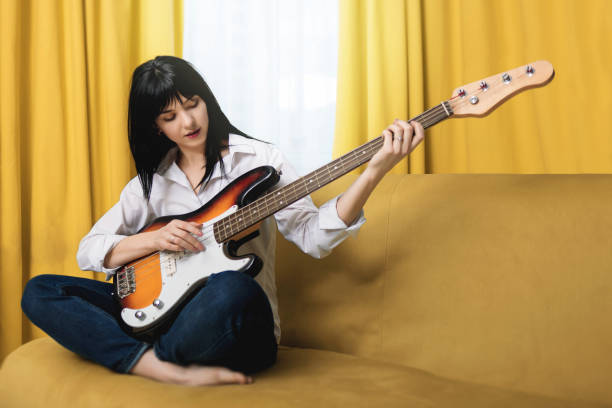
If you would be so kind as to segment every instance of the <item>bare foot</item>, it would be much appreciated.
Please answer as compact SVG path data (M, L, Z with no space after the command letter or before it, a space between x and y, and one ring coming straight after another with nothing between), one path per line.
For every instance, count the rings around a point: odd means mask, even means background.
M252 378L224 367L203 366L199 365L192 365L185 367L158 359L151 347L142 356L139 361L135 364L130 373L153 379L162 382L192 386L226 384L249 384L253 382Z

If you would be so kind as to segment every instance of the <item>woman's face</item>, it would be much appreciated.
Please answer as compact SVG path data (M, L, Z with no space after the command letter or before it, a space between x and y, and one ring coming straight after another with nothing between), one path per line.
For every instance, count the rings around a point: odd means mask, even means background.
M200 149L204 150L209 121L205 101L199 96L194 94L190 99L185 98L182 94L178 94L181 100L179 104L175 99L167 106L163 110L161 114L156 118L155 123L164 134L178 145L181 150L187 149L191 150L196 149Z

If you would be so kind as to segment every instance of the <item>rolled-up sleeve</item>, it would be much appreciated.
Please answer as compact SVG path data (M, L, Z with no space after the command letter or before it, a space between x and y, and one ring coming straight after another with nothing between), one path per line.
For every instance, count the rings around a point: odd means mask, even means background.
M336 206L339 195L326 202L318 209L309 195L288 206L274 215L280 232L288 240L294 243L304 252L316 258L321 258L326 256L338 245L350 236L355 236L366 220L362 209L357 219L349 226L339 217ZM271 161L273 166L282 173L278 188L282 187L296 180L298 176L294 169L286 160L280 151L275 150Z
M104 267L104 260L108 252L112 250L122 239L134 234L144 226L149 216L149 210L137 178L133 178L121 192L119 201L112 207L97 221L89 232L80 242L76 258L80 269L106 273L107 281L118 268L110 269Z

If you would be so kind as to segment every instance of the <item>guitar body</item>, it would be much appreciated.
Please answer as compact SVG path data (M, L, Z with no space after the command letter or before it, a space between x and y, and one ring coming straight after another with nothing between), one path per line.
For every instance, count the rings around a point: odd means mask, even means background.
M211 200L200 208L190 213L158 218L138 232L156 231L175 219L203 224L201 237L197 237L206 249L195 253L190 252L160 251L133 261L125 265L114 275L115 297L121 306L121 317L118 322L128 334L146 341L151 341L167 329L183 306L206 282L209 275L228 270L240 271L255 277L261 269L263 264L260 258L253 253L238 257L235 252L242 244L258 235L259 224L223 243L217 242L213 228L215 222L235 212L240 208L252 202L277 183L280 177L272 166L262 166L245 173L227 186Z

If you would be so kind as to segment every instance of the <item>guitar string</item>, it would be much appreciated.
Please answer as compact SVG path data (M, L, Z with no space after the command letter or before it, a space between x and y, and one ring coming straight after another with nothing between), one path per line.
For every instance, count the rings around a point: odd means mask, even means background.
M159 265L161 261L158 257L158 252L150 255L146 258L130 266L138 266L140 270L138 274L139 281L146 280L148 274L155 272L158 273L157 265ZM205 235L198 238L202 239L211 237L211 235L214 235L214 227L209 229L209 233L212 229L212 234L208 233ZM155 270L149 270L149 266L155 266ZM177 250L173 252L178 252Z
M420 115L422 116L421 121L426 121L430 119L434 116L437 116L440 111L441 104L448 103L453 105L456 107L468 103L468 99L464 99L457 101L452 100L458 96L455 96L449 100L445 101L440 104L417 116L410 120L418 120ZM233 224L233 226L237 226L239 222L232 219L231 220L232 216L229 216L224 219L217 222L221 224ZM490 83L494 86L500 84L504 80L495 79ZM527 74L520 74L514 78L520 78ZM260 209L255 207L251 209L257 211ZM238 211L231 215L238 216ZM479 90L481 93L486 91ZM234 235L233 231L230 236ZM306 176L301 179L307 178ZM495 78L499 78L496 75ZM263 198L267 196L263 196ZM226 229L226 227L222 229ZM372 140L375 141L376 139Z
M254 206L254 203L244 207L222 220L218 221L220 227L219 230L224 231L229 226L233 229L229 233L229 236L235 235L233 228L234 226L239 226L241 222L246 225L244 221L235 219L239 217L242 217L244 212L248 212L255 213L260 211L265 206L267 206L267 202L271 196L283 193L282 194L286 201L291 201L293 197L287 198L288 194L294 193L291 191L279 191L291 187L295 192L299 188L305 187L305 179L317 179L317 183L321 188L317 173L326 170L331 173L329 167L333 165L334 162L332 162L322 168L304 176L290 184L285 186L281 189L273 191L261 197L257 202L263 202ZM353 158L347 158L343 162L342 157L335 160L340 160L340 165L343 169L351 165L355 162L355 157L357 157L357 161L361 160L361 157L355 155L357 150L363 151L367 149L378 148L378 144L374 144L379 138L382 139L382 136L371 141L349 153L347 155L353 154ZM431 109L440 109L440 112L433 112L428 115L423 115L422 121L431 119L431 116L436 115L443 118L447 117L446 113L442 114L445 116L440 115L441 112L440 105L438 105ZM334 166L334 173L338 166ZM308 191L307 186L305 191Z
M157 266L161 261L156 258L157 253L148 256L147 258L154 258L152 259L139 261L139 262L130 266L135 266L139 263L146 262L146 263L140 266L139 277L138 281L147 280L148 275L154 273L158 275L160 271ZM301 183L293 183L293 185L290 185L292 191L288 191L284 194L285 199L287 194L293 194L297 192L299 193L297 197L293 197L289 199L296 201L301 198L299 195L305 196L309 193L309 189L305 184ZM433 114L428 115L429 117L424 120L422 118L421 120L427 127L433 123L436 123L440 120L448 117L445 111L443 114L439 106L431 109L433 110L438 108L439 114L432 112ZM365 149L370 150L370 154L374 150L378 150L381 144L384 143L384 139L381 137L375 139L361 148L363 154ZM367 160L362 162L362 157L354 156L355 153L353 153L353 157L349 157L345 163L341 164L342 168L347 168L347 163L350 167L356 163L355 167L366 162ZM149 266L155 266L154 270L147 270ZM210 237L210 235L204 236L198 239L203 239L206 237ZM344 174L343 169L338 173ZM432 123L426 123L424 122L429 122L434 119ZM212 230L214 235L214 223ZM234 223L238 226L238 221ZM434 114L438 117L433 118ZM336 173L335 168L333 173ZM278 211L276 208L274 212ZM230 236L235 234L233 232ZM304 178L301 179L304 181ZM282 207L278 209L282 209ZM145 269L144 271L141 269Z
M269 197L279 192L278 191L274 191L261 197L257 202L262 202L253 207L249 210L254 211L258 211L262 210L264 206L268 208L268 203L263 201L269 200ZM235 219L237 212L227 217L223 220L217 221L215 224L219 222L224 225L226 230L226 226L229 222L232 229L232 231L229 236L234 235L239 232L233 232L233 227L239 226L240 221L228 220L233 215ZM376 143L379 139L382 140L382 136L374 139L362 146L361 149L365 151L364 147L367 149L372 150L380 146L377 145L381 143ZM435 115L441 117L442 110L439 112L429 112L429 115L420 114L424 117L420 119L422 122L429 121ZM295 182L282 188L290 186L295 183L292 187L294 191L288 191L284 192L284 196L288 195L287 194L296 192L299 187L298 184L300 184ZM212 232L202 236L197 237L200 242L209 238L214 234L214 223L213 225ZM345 169L347 164L350 166L355 162L354 157L342 164ZM142 263L142 262L146 262L146 258L144 259L129 266L136 266ZM438 104L436 107L430 109L430 111L441 108ZM158 251L146 257L156 254ZM446 113L444 113L444 117L447 117ZM240 210L243 210L247 207L244 207ZM411 120L416 120L417 117ZM357 161L360 159L358 156ZM219 231L222 228L218 228ZM295 200L297 201L300 197ZM303 179L307 177L302 177ZM265 219L267 217L261 219Z
M264 203L253 206L255 203L246 206L222 220L218 221L220 225L218 229L229 236L235 235L233 227L237 226L240 228L245 227L247 223L252 224L259 221L257 213L265 206L266 206L270 196L281 194L283 199L287 202L292 202L302 198L298 195L306 194L314 190L309 190L306 180L310 182L316 179L318 187L322 187L317 173L326 169L330 173L339 173L342 175L351 170L346 170L347 167L351 167L356 163L358 163L354 168L364 163L359 163L364 156L357 156L358 149L362 154L369 150L379 149L383 141L382 136L369 142L346 155L353 155L342 160L338 159L339 163L330 170L329 167L333 165L333 162L314 172L308 174L278 190L271 192L267 195L262 196L257 202L261 201ZM438 119L442 119L449 116L440 109L440 112L434 112ZM255 214L254 223L252 218L248 221L242 221L241 218L246 218L251 217ZM428 116L425 120L431 119L432 114ZM231 229L228 234L226 231L229 226ZM291 196L297 192L298 197ZM338 165L342 168L337 172ZM333 181L332 179L323 185ZM279 190L285 189L284 192ZM437 108L441 108L438 104ZM244 224L241 227L240 223Z
M309 193L308 187L302 183L295 183L294 181L293 185L287 185L290 189L285 192L283 196L286 200L286 195L298 193L298 196L289 198L289 202L291 200L296 201L300 199L299 195L305 193L304 196ZM137 262L129 266L134 267L145 268L148 264L153 263L157 264L162 261L158 260L156 255L160 252L158 251L152 254L151 254L144 259ZM369 150L369 154L374 150L378 150L380 146L384 141L382 136L367 143L361 149L362 151ZM334 169L334 173L340 173L344 174L343 171L346 167L357 163L356 168L363 157L353 155L341 165L343 169L339 172ZM421 119L422 122L429 122L437 113L436 121L437 123L437 119L443 119L448 116L445 112L443 113L441 109L440 112L433 112L426 117L425 120ZM214 233L214 223L208 234L196 238L199 240L204 240L210 238ZM239 227L239 221L234 221L232 227L237 226ZM267 203L264 202L256 207L261 207L265 206L268 207ZM139 273L139 281L143 274L142 269ZM431 109L433 110L442 107L439 105ZM283 208L282 206L281 208L272 210L275 212ZM235 235L236 233L231 232L229 236ZM273 192L269 194L271 195L278 192ZM264 196L259 200L263 201ZM277 208L277 205L273 206ZM266 217L262 218L263 219L268 218ZM226 219L230 217L229 215ZM257 222L256 220L253 224ZM237 214L235 213L231 215ZM154 259L147 259L152 258Z
M460 100L454 101L454 98L458 97L458 94L456 96L447 101L443 102L411 120L419 120L423 122L429 121L433 116L436 119L443 119L451 115L446 115L446 111L442 114L437 114L442 112L441 108L445 102L451 104L451 109L456 108L466 105L471 104L467 96ZM488 79L489 87L487 91L480 89L475 90L471 95L479 94L483 94L488 91L497 88L499 85L504 86L504 81L500 74ZM232 227L237 226L240 222L233 221L231 218L236 216L237 212L220 221L220 223L225 224L229 223ZM379 144L377 139L382 139L382 136L370 142L376 142L370 146L364 145L364 147L369 148L373 147L377 149ZM527 75L526 73L522 73L514 76L514 79L520 79ZM302 182L307 178L309 178L308 175L301 178ZM436 123L427 123L426 126L427 127ZM342 167L346 167L347 162L341 164ZM316 172L311 173L316 177ZM230 235L234 235L233 229ZM356 153L353 150L353 155ZM326 166L329 167L331 163ZM256 207L254 211L258 210ZM419 116L423 116L420 119Z
M258 212L262 210L264 206L269 207L267 202L263 201L269 201L270 197L279 193L280 191L276 190L263 196L256 201L260 204L253 206L254 202L248 206L246 206L239 210L244 211L248 207L251 212ZM224 224L228 224L228 222L234 226L238 226L240 223L240 221L233 220L227 220L233 217L234 218L241 216L238 211L222 220L215 222L217 223ZM291 187L294 191L287 190L282 193L285 198L290 194L294 194L299 189L306 186L300 186L299 183L294 182L282 188ZM374 139L365 145L361 149L362 151L366 150L371 150L379 148L379 143L375 143L378 139L382 140L382 136L378 138ZM357 161L357 162L362 159L358 155L356 161L355 158L356 157L350 158L340 165L344 168L353 164ZM198 236L198 240L202 241L210 237L215 232L213 227L212 234ZM237 232L230 231L230 236L235 235ZM423 121L431 119L431 117L425 117ZM441 117L440 112L434 113ZM223 226L222 228L218 228L218 230L224 230ZM318 176L313 172L318 181ZM309 177L301 177L302 180ZM332 172L336 173L335 168ZM444 117L448 116L445 113ZM292 196L289 200L294 198ZM320 185L319 181L316 182ZM305 191L308 191L307 187ZM439 105L436 107L439 108ZM300 197L296 198L299 199Z
M141 283L144 280L148 280L149 275L154 274L159 274L160 270L156 267L161 263L161 259L158 260L157 253L158 255L159 251L150 255L146 258L131 265L129 265L133 267L138 266L140 270L138 272L138 279ZM291 186L290 191L285 192L285 198L287 194L293 194L297 192L300 194L296 197L288 199L296 201L300 199L299 195L305 193L304 196L308 194L309 191L305 184L297 183ZM378 150L384 141L381 136L371 141L375 143L369 143L369 146L365 146L370 152L370 153L374 150ZM360 165L361 157L357 156L348 159L342 166L345 168L354 164L357 163L356 167ZM214 223L212 229L212 234L209 233L197 238L200 240L208 238L214 235ZM439 112L437 119L443 119L449 116L445 113ZM148 270L150 266L155 266L154 270ZM275 212L283 208L282 206L281 208L272 210ZM433 115L429 115L430 117L426 119L431 120ZM233 223L238 227L238 222ZM340 173L344 174L341 169ZM230 235L234 235L237 233L233 233ZM424 123L426 121L421 119ZM334 170L335 174L337 172ZM263 218L264 220L267 216ZM362 151L366 149L362 149ZM151 258L153 259L146 259Z
M156 259L157 252L148 256L148 258L154 258L140 266L140 270L138 274L138 281L142 283L152 278L157 278L161 279L160 274L160 266L161 260ZM375 150L377 151L384 142L383 136L381 136L364 145L361 149L363 153L368 149L370 154ZM422 122L429 122L433 120L433 123L423 123L427 127L434 123L438 123L437 122L450 116L445 112L437 114L434 112L425 120L421 119ZM347 165L351 166L355 164L355 168L368 160L362 162L362 157L356 156L356 158L353 153L353 157L349 157L347 161L343 164L340 166L346 169ZM293 185L289 185L290 189L295 190L292 193L299 191L302 193L308 193L308 189L306 185L294 182ZM294 201L296 201L302 197L297 196ZM214 223L212 229L214 235ZM342 169L339 173L344 174ZM334 173L336 173L336 169L333 169ZM288 190L285 195L290 193ZM439 104L438 107L442 107ZM149 267L155 267L152 269ZM130 266L135 266L135 264Z
M461 100L453 101L458 95L434 107L410 120L417 120L427 127L450 116L443 107L445 103L449 103L454 112L455 108L470 103L468 97L462 98ZM234 213L229 216L212 224L211 233L198 237L198 241L207 239L216 234L215 233L214 224L224 225L223 233L226 235L228 224L232 230L229 236L235 235L237 233L232 233L234 225L240 228L239 223L241 221L230 219L235 218L237 213ZM287 191L283 192L283 196L286 201L296 201L300 199L299 195L305 192L306 194L310 193L308 188L304 183L301 187L299 183L294 182L284 187L284 188L289 187ZM359 148L363 153L367 150L372 150L376 148L380 148L384 141L383 136L379 136ZM272 194L273 193L281 194L277 191L263 196L257 200L258 204L251 208L251 212L255 211L256 212L265 206L269 210L267 201ZM348 167L360 162L361 159L358 155L357 157L349 157L347 161L341 164L341 174ZM503 83L503 79L492 81L489 89ZM157 259L152 259L139 267L143 268L148 264L157 261ZM298 197L294 199L293 197L287 200L287 195L297 193L298 193ZM317 184L321 187L316 171L311 173L317 178ZM520 74L514 77L517 78L521 78L528 74ZM130 266L135 266L145 261L147 260L145 259L138 262ZM159 251L148 256L146 258L154 257ZM487 91L481 90L476 90L476 93L483 93ZM299 180L306 181L304 180L309 177L303 177ZM332 171L327 168L328 173L331 175ZM349 152L349 156L352 152L354 156L355 152L356 151ZM275 212L285 207L282 207L272 212ZM430 121L433 120L433 123L424 123ZM364 162L355 166L356 167L366 162ZM245 207L239 210L244 210L247 208ZM257 219L252 225L259 221ZM443 114L440 108L444 109ZM333 171L335 172L337 165ZM246 221L242 223L246 225ZM221 228L217 228L218 232ZM331 163L325 166L328 167ZM286 206L292 203L284 205ZM155 272L159 272L156 269ZM142 272L139 276L142 276Z

